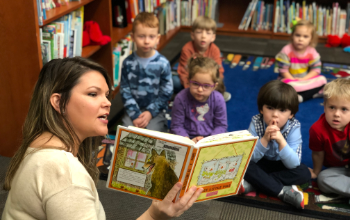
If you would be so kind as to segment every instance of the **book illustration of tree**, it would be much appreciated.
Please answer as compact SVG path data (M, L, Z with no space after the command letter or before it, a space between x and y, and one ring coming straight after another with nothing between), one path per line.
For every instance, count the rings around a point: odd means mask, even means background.
M163 178L157 177L162 172L166 173L168 180L166 181L173 183L176 178L176 182L171 187L179 180L174 171L176 163L176 155L174 151L155 148L157 139L144 136L132 133L129 133L121 139L119 143L116 162L112 180L112 185L115 187L134 192L158 198L164 194L162 191L160 194L157 184ZM119 168L125 169L137 173L145 175L145 180L143 186L137 186L129 183L118 181L117 179ZM161 169L160 162L162 162L162 166L169 167L168 172L156 170ZM158 157L157 164L149 164L158 154L159 158ZM163 192L164 191L168 188L164 186ZM175 175L167 175L172 172ZM157 178L160 180L154 180ZM167 170L163 167L162 169Z

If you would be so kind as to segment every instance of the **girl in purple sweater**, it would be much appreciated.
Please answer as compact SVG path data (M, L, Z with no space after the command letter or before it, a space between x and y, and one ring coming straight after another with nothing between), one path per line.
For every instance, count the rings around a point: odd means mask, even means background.
M224 133L227 131L227 118L225 101L221 93L215 90L219 81L219 66L213 59L206 57L194 57L189 60L188 65L190 87L181 91L175 98L173 105L172 112L171 133L190 138L195 142L197 142L204 137L217 134Z

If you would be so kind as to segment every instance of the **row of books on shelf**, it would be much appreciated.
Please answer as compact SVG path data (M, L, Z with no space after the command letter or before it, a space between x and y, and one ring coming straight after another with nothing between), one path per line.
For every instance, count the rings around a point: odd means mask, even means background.
M127 11L127 15L131 13L131 18L128 18L128 23L131 23L137 14L144 11L149 12L153 12L158 13L157 10L166 8L169 12L171 21L176 22L177 26L184 25L191 25L193 20L197 17L201 15L209 16L214 19L217 13L218 0L175 0L171 1L163 0L125 0L125 6L130 12Z
M82 52L82 38L84 14L84 7L82 7L66 15L51 23L40 28L40 36L41 48L43 63L44 64L48 62L52 59L79 56L81 56Z
M127 23L132 23L134 19L139 12L153 12L157 15L161 13L166 14L163 19L167 22L171 24L169 29L176 26L185 25L189 26L192 24L193 20L202 15L208 16L214 19L218 17L218 0L175 0L171 1L167 0L112 0L113 22L113 26L126 26ZM67 4L71 1L80 1L78 0L37 0L37 5L39 25L43 25L43 23L46 18L46 11L57 7L61 7ZM123 25L121 25L123 18L125 21Z
M249 4L247 9L243 17L239 26L239 29L244 30L248 30L250 24L252 29L257 31L262 30L271 30L272 26L273 14L273 4L267 4L263 1L254 0L249 3Z
M346 9L341 8L338 2L333 2L331 6L324 6L316 4L316 2L312 2L312 4L306 4L306 0L299 3L294 1L284 0L280 0L276 6L275 15L274 32L292 33L292 28L291 24L292 20L298 17L304 20L307 20L314 24L316 31L319 36L336 35L341 36L348 31L349 25L350 3L348 3Z
M207 16L213 19L213 20L217 20L218 14L218 0L184 0L186 1L181 1L181 25L188 26L192 25L192 22L199 16Z
M318 35L320 36L335 35L341 36L345 33L349 33L350 7L350 3L347 3L347 7L342 9L338 2L333 2L331 6L325 6L319 5L314 2L307 4L306 1L298 2L287 0L277 0L274 11L272 4L267 4L263 1L257 0L252 0L249 4L238 28L246 31L250 26L252 30L260 31L261 30L272 30L272 18L274 12L273 31L275 32L288 33L288 34L292 33L292 21L297 18L310 21L314 25Z

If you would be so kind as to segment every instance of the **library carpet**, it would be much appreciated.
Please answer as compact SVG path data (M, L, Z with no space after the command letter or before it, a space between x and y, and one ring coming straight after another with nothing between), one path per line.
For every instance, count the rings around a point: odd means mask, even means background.
M222 62L225 69L225 86L232 96L231 100L226 103L227 107L228 123L228 131L247 129L252 116L258 113L257 104L257 96L261 86L268 82L277 78L277 74L275 74L272 66L268 69L259 69L255 72L252 67L254 62L245 71L240 65L232 69L228 63ZM304 192L305 198L305 210L298 210L276 198L270 197L260 193L251 193L249 197L241 195L219 199L219 201L245 205L288 213L317 218L332 219L350 219L350 210L349 199L341 200L326 203L316 203L315 196L321 194L317 187L317 183L313 180L312 184L304 184L301 188ZM309 128L319 117L323 112L322 99L318 98L304 102L299 104L299 110L296 115L301 124L302 142L302 162L308 166L312 167L311 151L308 146L309 142ZM330 81L337 77L329 73L333 71L325 71L324 68L322 74ZM323 205L340 208L344 212L323 209ZM223 57L227 57L226 52Z

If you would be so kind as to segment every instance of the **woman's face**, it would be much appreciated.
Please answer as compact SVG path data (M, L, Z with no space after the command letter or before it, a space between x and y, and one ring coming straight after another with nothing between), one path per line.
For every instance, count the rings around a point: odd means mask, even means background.
M107 97L109 93L109 89L105 79L101 73L93 70L83 74L79 80L77 85L72 89L70 99L66 106L65 114L68 120L81 141L88 137L97 136L105 136L108 132L107 124L108 124L107 116L109 115L111 103Z

